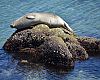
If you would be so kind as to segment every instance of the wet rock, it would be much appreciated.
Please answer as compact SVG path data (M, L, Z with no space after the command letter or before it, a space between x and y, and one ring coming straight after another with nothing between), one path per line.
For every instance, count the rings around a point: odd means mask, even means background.
M30 29L26 29L28 30L24 30L16 33L16 32L8 39L4 45L4 48L6 51L17 52L22 48L25 48L30 47L28 48L33 47L32 42L33 44L31 33L32 33Z
M86 51L82 46L74 44L67 42L66 43L66 44L69 50L72 54L73 58L76 60L84 60L88 59L89 56L88 55Z
M46 63L59 66L73 67L74 65L74 63L72 55L68 49L68 48L64 42L62 38L55 36L49 36L51 37L47 37L47 38L44 43L44 44L39 47L42 51L40 52L43 52L44 56L43 62Z
M77 37L77 39L80 43L81 46L83 46L89 55L92 56L100 55L100 39L93 38L89 37Z
M71 33L68 31L63 30L65 29L59 28L50 28L46 25L42 24L34 26L33 27L32 29L26 29L18 31L17 31L14 33L13 34L6 42L3 47L5 50L6 51L10 52L14 54L15 54L15 58L16 56L21 60L19 61L28 60L26 61L31 62L38 63L38 62L46 64L50 64L58 66L73 67L74 65L74 61L77 60L83 60L88 59L88 55L85 49L87 47L85 47L81 44L81 42L82 44L81 39L76 38L76 36L75 36ZM100 45L99 48L100 50Z
M15 53L14 57L21 61L26 60L28 61L26 62L33 63L38 63L42 62L41 59L42 61L42 57L43 55L37 51L39 50L35 48L22 48L24 49L20 49L17 53Z

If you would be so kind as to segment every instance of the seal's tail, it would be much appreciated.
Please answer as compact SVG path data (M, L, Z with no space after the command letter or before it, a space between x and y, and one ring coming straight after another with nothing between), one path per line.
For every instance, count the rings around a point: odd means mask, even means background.
M74 32L64 20L64 28L73 33Z

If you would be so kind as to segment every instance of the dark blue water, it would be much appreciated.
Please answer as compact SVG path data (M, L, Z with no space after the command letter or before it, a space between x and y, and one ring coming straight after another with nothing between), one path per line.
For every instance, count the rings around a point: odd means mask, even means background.
M5 42L11 35L15 30L15 29L10 28L9 25L12 21L27 13L32 12L51 12L56 14L62 17L73 29L78 35L83 36L88 36L93 37L100 38L100 0L0 0L0 48L2 48L2 47ZM80 62L76 62L75 69L71 71L67 72L57 71L53 71L47 68L42 65L34 65L33 67L25 65L20 65L17 60L13 60L12 56L7 54L1 49L0 50L0 80L40 80L80 80L100 80L100 57L91 57L89 60Z

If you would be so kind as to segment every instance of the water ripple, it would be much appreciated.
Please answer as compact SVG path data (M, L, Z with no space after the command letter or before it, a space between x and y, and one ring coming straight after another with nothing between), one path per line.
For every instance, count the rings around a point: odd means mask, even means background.
M2 47L5 42L15 30L16 29L11 29L9 26L12 21L27 13L32 12L52 12L59 15L60 16L69 24L78 35L83 36L88 36L93 37L100 38L100 0L1 0L0 3L0 43L0 48ZM77 62L74 70L70 71L71 72L54 71L41 65L34 65L33 67L29 66L21 65L18 64L18 61L14 60L12 60L12 57L4 52L3 50L0 50L0 80L19 80L17 79L24 80L62 80L68 79L66 80L87 80L88 77L88 80L100 80L100 74L99 76L100 70L100 58L90 58L89 60L81 62Z

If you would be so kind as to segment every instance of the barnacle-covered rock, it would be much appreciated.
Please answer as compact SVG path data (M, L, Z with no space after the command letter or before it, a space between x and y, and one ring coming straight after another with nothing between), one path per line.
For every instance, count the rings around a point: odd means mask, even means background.
M48 28L50 27L44 24L41 24L37 25L32 27L34 28L21 30L20 31L16 31L6 42L3 47L5 51L11 52L12 53L16 56L21 60L27 60L27 62L42 63L46 64L50 64L58 66L63 66L67 68L72 67L74 67L74 64L75 60L83 60L88 59L88 55L86 51L89 48L84 44L82 43L82 39L80 38L76 38L76 36L68 31L65 30L61 28ZM95 40L95 42L97 45L94 44L96 47L99 43L100 42L96 42ZM98 50L100 50L100 46L98 46ZM90 46L92 45L90 44L89 44ZM90 47L89 49L91 49Z

